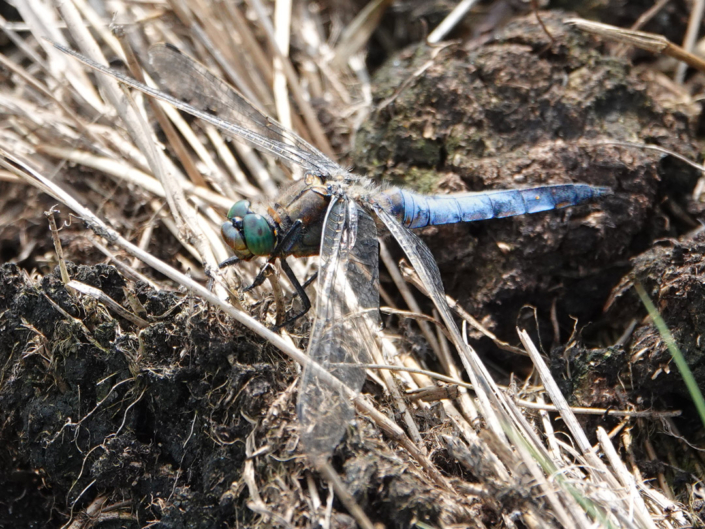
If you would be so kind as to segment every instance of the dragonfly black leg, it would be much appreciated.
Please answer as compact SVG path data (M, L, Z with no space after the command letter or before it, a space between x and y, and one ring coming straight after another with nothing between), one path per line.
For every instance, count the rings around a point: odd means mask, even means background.
M272 253L271 259L287 255L292 246L298 239L300 237L303 224L302 220L297 219L275 247Z
M241 262L241 258L240 260L237 256L232 256L223 261L218 265L220 269L237 264L237 263Z
M277 326L277 328L282 328L295 321L306 314L311 309L311 304L310 299L304 290L317 278L318 272L314 273L302 286L301 284L286 260L286 256L291 248L300 236L303 223L299 218L293 224L291 228L282 239L273 252L275 256L279 257L281 266L302 301L303 308L300 312L289 318L282 324Z
M248 292L261 285L264 281L266 279L268 270L272 268L272 263L268 260L260 269L252 284L249 286L243 289L243 292Z
M302 286L304 290L305 289L318 277L318 272L316 272L306 280Z
M310 278L303 287L283 256L280 260L281 266L300 298L302 302L303 307L301 311L287 319L286 321L281 324L276 326L274 330L285 327L305 315L311 309L311 303L310 299L304 290L317 274Z
M284 327L295 321L307 313L311 307L310 299L304 289L317 277L317 273L313 274L303 285L299 282L286 260L286 256L291 248L297 241L301 234L301 230L303 226L303 222L299 219L294 222L292 226L277 244L264 266L259 271L252 284L244 289L244 292L248 292L261 285L266 278L268 270L276 259L279 258L284 271L302 302L303 308L300 312L289 318L283 323L274 327L277 329ZM220 263L220 268L234 264L240 260L234 256Z

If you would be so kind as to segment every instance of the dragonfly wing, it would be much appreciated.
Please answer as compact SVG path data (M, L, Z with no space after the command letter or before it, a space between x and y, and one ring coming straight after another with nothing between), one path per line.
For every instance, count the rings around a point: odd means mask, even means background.
M306 141L257 109L241 94L227 83L217 78L205 67L171 46L160 44L150 47L149 62L161 86L175 97L202 111L212 114L251 133L247 135L237 131L226 131L233 135L249 141L259 147L264 148L285 160L321 174L344 172L338 165ZM252 141L251 132L256 133L260 142Z
M411 231L400 224L396 218L379 205L373 205L376 214L397 241L411 262L422 282L426 287L432 300L438 309L448 320L452 322L452 316L445 297L444 289L439 270L434 257L425 243Z
M371 363L372 348L376 347L375 334L380 325L379 310L378 242L375 224L371 216L349 198L334 196L328 209L321 244L316 316L309 343L308 354L313 362L304 369L298 404L298 412L302 430L301 437L307 452L314 457L327 457L341 439L347 426L355 416L350 396L358 394L366 378L365 369L360 364Z
M464 341L455 323L445 296L439 270L432 254L423 241L408 229L402 226L394 216L377 203L372 206L378 217L397 240L411 262L420 279L425 286L434 304L438 310L455 345L461 353L460 358L473 385L478 389L477 395L489 425L496 434L501 436L503 429L495 413L504 408L497 388L486 369L473 350ZM503 411L499 418L504 421L509 421Z
M176 95L149 86L59 44L53 43L55 48L75 58L93 69L111 77L128 86L175 107L219 128L227 134L273 154L285 161L300 166L321 176L346 172L342 168L304 140L255 108L233 88L216 78L204 67L173 48L158 45L154 64L156 73L163 83L177 83L165 88L183 93ZM216 94L222 95L227 103L220 102ZM207 96L198 97L200 87ZM168 57L172 63L171 69L167 64Z

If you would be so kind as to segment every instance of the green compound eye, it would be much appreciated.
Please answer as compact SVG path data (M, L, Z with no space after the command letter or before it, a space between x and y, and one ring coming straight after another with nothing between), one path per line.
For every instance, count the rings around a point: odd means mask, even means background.
M252 255L247 246L240 230L235 227L231 221L225 221L221 227L221 233L224 240L233 250L236 256L242 259L248 259Z
M236 217L244 218L250 211L251 202L247 200L240 200L233 205L229 210L227 216L228 219L232 219Z
M274 248L275 238L272 230L265 218L257 214L246 214L243 219L243 231L245 240L248 248L252 254L260 256L269 256Z

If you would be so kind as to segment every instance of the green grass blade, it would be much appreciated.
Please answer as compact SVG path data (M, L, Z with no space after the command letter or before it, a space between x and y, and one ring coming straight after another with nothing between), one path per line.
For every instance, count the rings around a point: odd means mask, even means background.
M705 402L701 391L682 353L676 344L674 338L657 309L640 283L634 283L635 288L650 316L654 322L662 338L666 344L683 378L687 388L695 404L703 424L705 426Z

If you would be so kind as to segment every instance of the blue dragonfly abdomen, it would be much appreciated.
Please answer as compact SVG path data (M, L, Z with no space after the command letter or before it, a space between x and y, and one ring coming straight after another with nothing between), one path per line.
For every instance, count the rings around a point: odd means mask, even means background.
M404 226L414 229L430 226L499 218L534 213L582 204L612 193L611 189L583 184L560 184L522 189L501 190L461 194L439 195L425 195L398 188L390 188L381 193L386 200L380 200L381 196L372 199L398 219Z

